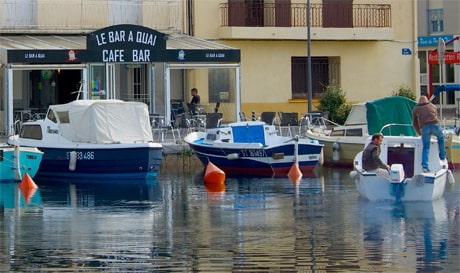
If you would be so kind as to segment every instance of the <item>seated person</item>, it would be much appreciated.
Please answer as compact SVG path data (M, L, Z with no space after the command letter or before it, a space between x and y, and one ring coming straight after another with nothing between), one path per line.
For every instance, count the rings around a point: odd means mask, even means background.
M190 102L190 104L200 104L200 95L199 97L197 88L192 88L191 91L192 98Z
M364 150L362 156L362 166L365 171L371 172L375 172L379 176L386 177L384 178L389 178L389 172L390 166L382 162L380 158L380 147L382 143L383 139L383 135L381 133L377 133L372 136L372 142L368 144L368 145Z

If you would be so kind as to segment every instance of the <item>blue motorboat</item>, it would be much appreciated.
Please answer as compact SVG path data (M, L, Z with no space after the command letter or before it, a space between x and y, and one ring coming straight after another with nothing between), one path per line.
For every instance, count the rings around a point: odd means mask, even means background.
M298 164L300 171L307 173L311 172L318 163L320 159L323 145L316 140L295 137L281 136L274 125L270 125L260 121L241 121L227 124L217 128L210 128L203 132L193 132L187 135L184 139L202 162L206 166L209 161L224 171L227 175L267 177L268 176L285 177L295 162Z
M89 179L137 179L156 178L161 165L162 155L162 145L153 141L149 112L146 104L138 102L127 102L119 100L77 100L70 103L50 106L44 119L24 122L21 127L20 135L11 136L8 140L9 144L40 148L44 153L42 162L38 172L37 176Z

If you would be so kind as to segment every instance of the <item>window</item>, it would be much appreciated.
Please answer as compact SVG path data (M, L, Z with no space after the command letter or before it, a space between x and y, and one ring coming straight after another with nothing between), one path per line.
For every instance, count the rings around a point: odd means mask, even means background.
M230 89L229 79L229 75L227 69L209 69L208 71L209 75L208 80L209 78L209 101L212 102L225 101L225 99L221 99L221 93L224 92L228 93ZM228 94L227 96L227 101L228 99Z
M339 58L331 57L311 57L312 95L313 98L320 98L325 86L330 85L334 85L339 86L340 81L339 72ZM291 72L292 94L292 98L308 98L307 77L308 57L291 57Z
M331 136L344 136L345 132L345 130L333 130L330 135Z
M357 128L353 129L348 129L346 132L346 136L363 136L362 131L362 129L360 128Z
M69 112L67 111L57 111L56 113L59 119L59 122L62 124L70 123Z
M146 69L146 65L140 64L131 64L125 66L131 74L130 76L130 80L132 87L126 99L129 100L143 102L149 104L149 97L147 85L147 81L148 75L147 77L148 70Z
M430 9L432 10L428 10L428 32L429 34L438 33L442 33L444 30L444 14L443 9Z
M23 138L33 139L40 140L42 139L42 134L41 127L38 125L24 125L21 130L20 137Z
M138 100L139 99L143 96L145 92L143 86L144 79L143 78L143 72L141 67L136 67L134 68L133 69L133 93L134 99Z
M326 28L332 27L333 28L349 28L353 27L353 0L323 0L323 7L322 11L323 23L323 27Z

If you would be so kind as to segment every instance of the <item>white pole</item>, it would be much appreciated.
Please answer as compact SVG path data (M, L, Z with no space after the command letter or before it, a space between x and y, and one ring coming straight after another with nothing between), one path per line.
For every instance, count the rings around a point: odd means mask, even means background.
M445 81L444 55L445 53L445 43L443 39L441 37L438 41L438 49L437 47L438 55L439 70L440 80L440 85L443 85ZM440 94L440 116L441 122L443 118L442 115L443 110L442 109L443 99L443 95L441 91Z

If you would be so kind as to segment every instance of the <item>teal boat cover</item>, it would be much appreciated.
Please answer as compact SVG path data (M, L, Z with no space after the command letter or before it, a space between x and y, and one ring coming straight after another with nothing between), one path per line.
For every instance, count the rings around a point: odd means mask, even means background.
M385 125L392 124L404 124L404 126L391 126L386 128L381 132L385 135L394 135L416 136L416 133L412 126L412 110L416 104L416 102L405 97L399 96L392 96L367 102L366 103L366 115L368 127L368 131L370 135L380 132Z

